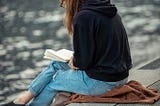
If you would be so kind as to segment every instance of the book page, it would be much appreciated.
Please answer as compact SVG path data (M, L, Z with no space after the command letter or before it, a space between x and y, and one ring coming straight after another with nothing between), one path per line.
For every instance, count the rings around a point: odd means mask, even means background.
M73 51L72 51L65 49L60 49L62 50L55 51L51 49L47 49L44 54L44 58L50 59L57 60L61 61L66 62L73 56Z
M69 60L73 55L73 51L71 51L66 49L62 49L57 51L58 56L59 56L64 59L67 60Z

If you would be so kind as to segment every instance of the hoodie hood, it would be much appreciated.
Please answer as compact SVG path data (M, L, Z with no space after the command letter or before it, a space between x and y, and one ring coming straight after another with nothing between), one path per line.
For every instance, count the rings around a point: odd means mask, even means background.
M115 16L117 12L117 7L116 9L115 5L111 4L110 1L111 0L86 0L86 1L82 6L80 9L80 11L85 10L90 10L101 13L102 14L109 17L114 17Z

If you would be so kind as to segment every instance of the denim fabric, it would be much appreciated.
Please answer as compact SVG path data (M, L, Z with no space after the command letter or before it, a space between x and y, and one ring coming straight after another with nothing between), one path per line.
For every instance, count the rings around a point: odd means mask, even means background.
M70 69L67 63L63 62L56 61L52 61L47 68L40 73L32 82L29 87L29 90L34 94L35 98L26 105L29 106L49 106L52 102L52 101L55 96L57 92L62 91L66 91L80 94L91 95L100 95L110 90L114 87L122 85L126 83L127 82L127 78L123 80L116 82L106 82L93 79L88 77L84 70L74 70Z

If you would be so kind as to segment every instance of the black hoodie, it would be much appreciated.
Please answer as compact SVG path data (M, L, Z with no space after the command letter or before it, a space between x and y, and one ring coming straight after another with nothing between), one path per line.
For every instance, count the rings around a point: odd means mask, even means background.
M130 50L127 35L125 29L121 21L121 19L117 12L117 8L108 1L106 0L86 0L86 2L81 7L77 15L74 19L74 33L73 38L74 54L74 58L73 63L75 66L80 68L80 70L84 70L87 74L90 77L94 79L105 81L110 81L112 82L121 80L129 76L129 70L132 66Z

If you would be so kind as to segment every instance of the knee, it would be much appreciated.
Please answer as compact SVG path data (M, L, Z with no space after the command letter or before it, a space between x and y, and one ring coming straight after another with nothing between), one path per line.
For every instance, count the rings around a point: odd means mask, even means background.
M57 65L58 63L59 65L59 62L54 60L50 62L49 65L49 66L53 66L52 67Z

